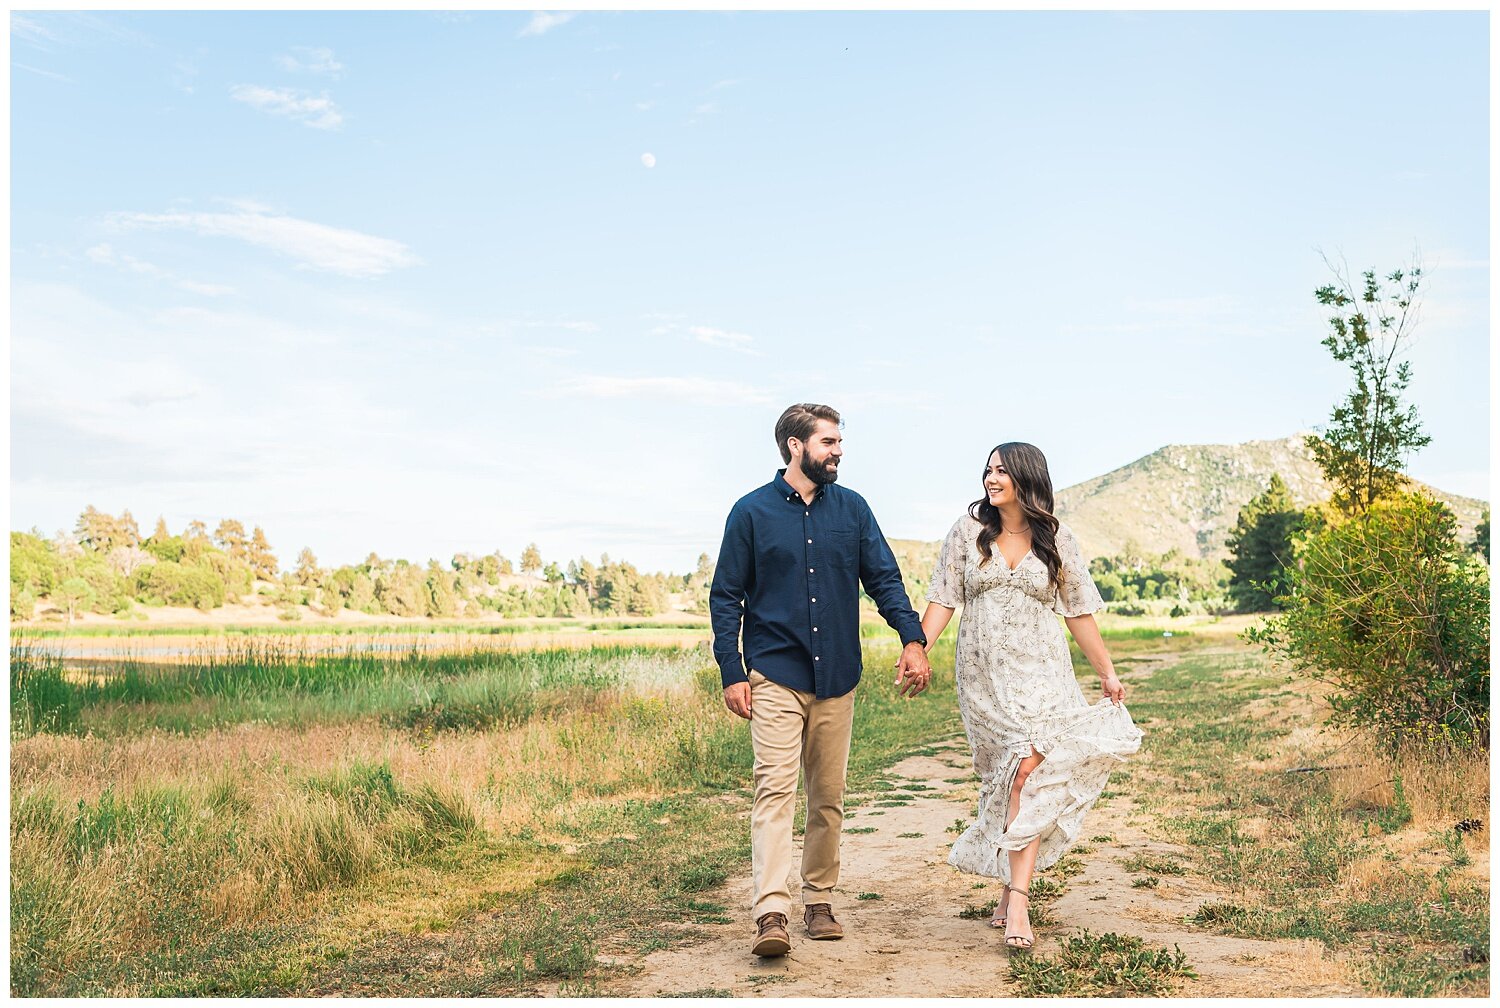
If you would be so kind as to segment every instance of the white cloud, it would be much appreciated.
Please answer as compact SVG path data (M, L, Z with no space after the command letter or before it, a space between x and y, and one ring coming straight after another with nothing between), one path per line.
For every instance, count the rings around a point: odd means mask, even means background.
M695 339L707 345L750 352L749 344L753 343L753 338L747 334L729 331L707 326L689 326L688 331Z
M336 104L324 93L317 96L287 88L268 88L257 85L242 85L231 88L231 97L270 114L295 119L310 127L320 129L336 129L342 124L343 118Z
M597 398L639 398L680 400L702 405L759 405L769 402L769 397L762 391L737 383L694 378L658 377L627 377L596 375L582 375L560 383L555 388L556 394Z
M651 169L655 167L657 160L653 153L647 152L642 154L640 159L645 168Z
M405 245L397 241L268 212L258 207L243 206L235 213L174 212L155 214L126 212L109 215L108 221L120 227L185 230L204 236L234 238L275 251L298 261L301 266L356 277L377 276L399 268L419 263L420 259Z
M532 18L522 30L518 33L518 37L540 35L569 21L576 17L576 12L543 12L539 11L533 13Z
M58 41L58 35L48 26L34 19L13 13L11 17L11 28L12 36L18 40L27 42L45 49L40 43Z
M681 315L653 313L644 317L653 320L657 319L668 320L654 327L647 331L651 336L665 336L675 332L685 332L693 339L706 345L724 349L728 349L759 356L759 352L752 347L754 340L749 334L703 325L683 325L676 321Z
M294 46L289 52L276 57L276 62L285 70L296 73L309 73L337 77L344 68L336 59L331 49L324 47L316 47Z
M111 266L171 283L181 289L194 293L216 297L235 293L234 288L228 286L201 282L181 277L168 270L124 253L119 253L106 243L101 243L86 250L85 255L91 261L97 264Z
M38 75L65 82L72 83L73 79L62 74L47 70L30 66L16 61L12 61L12 66L25 70Z

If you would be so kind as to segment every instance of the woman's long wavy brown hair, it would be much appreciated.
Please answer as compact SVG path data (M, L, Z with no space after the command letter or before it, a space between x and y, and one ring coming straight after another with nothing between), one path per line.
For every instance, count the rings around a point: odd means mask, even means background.
M1046 565L1051 583L1060 588L1063 578L1061 559L1056 543L1058 520L1053 514L1054 494L1047 462L1042 452L1030 443L1010 442L998 445L985 457L987 471L989 454L999 454L1001 464L1012 480L1018 501L1021 505L1032 532L1031 550ZM984 526L976 542L984 564L992 558L992 546L1003 529L999 509L989 504L987 493L969 506L969 514Z

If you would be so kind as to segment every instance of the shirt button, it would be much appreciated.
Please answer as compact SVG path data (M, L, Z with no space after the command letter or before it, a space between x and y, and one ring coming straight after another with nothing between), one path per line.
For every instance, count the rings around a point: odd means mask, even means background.
M812 539L808 539L807 542L808 544L812 544L813 540Z
M814 626L813 631L814 632L818 632L818 628Z
M809 568L809 574L814 573L814 569L813 568Z
M812 599L811 597L811 602L815 603L816 602L816 598L814 596Z
M816 656L815 657L815 661L820 661L820 657Z

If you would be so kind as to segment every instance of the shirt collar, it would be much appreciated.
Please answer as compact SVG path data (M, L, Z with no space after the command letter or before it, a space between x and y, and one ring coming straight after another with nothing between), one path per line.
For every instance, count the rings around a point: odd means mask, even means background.
M788 501L803 504L801 494L797 491L785 480L786 468L778 469L772 483L773 488ZM820 498L825 494L825 485L816 485L814 501Z

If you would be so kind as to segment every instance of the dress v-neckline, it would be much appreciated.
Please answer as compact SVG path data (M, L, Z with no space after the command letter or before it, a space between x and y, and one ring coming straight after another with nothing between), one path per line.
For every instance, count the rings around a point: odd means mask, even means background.
M997 545L996 549L1000 556L1002 563L1010 574L1017 571L1026 558L1032 554L1032 550L1029 547L1026 552L1016 563L1014 567L1010 566L1004 555L1003 551Z

